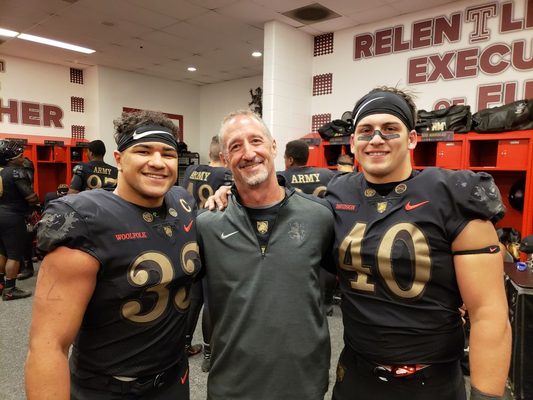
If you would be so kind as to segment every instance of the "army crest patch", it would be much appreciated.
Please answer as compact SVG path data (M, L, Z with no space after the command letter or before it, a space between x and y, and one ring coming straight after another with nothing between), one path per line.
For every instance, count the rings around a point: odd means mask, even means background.
M256 224L257 231L261 234L266 234L268 231L268 221L257 221Z
M171 226L164 226L163 229L165 233L168 237L172 237L173 233Z
M382 213L386 211L387 207L387 202L379 202L376 204L376 208L378 213Z
M142 215L143 219L147 222L153 222L154 218L153 214L149 212L144 212Z

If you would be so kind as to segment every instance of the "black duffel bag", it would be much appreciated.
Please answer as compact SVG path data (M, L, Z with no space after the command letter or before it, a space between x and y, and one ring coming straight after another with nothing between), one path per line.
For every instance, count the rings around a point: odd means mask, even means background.
M322 139L327 140L335 137L350 136L354 131L353 121L351 118L353 112L347 111L342 114L341 119L337 119L323 125L317 130Z
M459 133L465 133L471 131L472 115L470 111L470 106L466 105L452 105L451 107L432 111L419 110L417 114L417 121L415 129L418 133L434 132L451 131Z
M521 130L528 130L533 129L533 101L524 100L520 100L502 106L484 109L473 114L473 130L480 133L494 133Z

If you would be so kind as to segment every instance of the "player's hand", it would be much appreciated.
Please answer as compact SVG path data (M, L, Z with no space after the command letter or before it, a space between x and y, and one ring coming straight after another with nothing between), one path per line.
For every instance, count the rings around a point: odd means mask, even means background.
M231 186L221 186L216 190L215 195L209 196L203 208L207 208L212 211L216 208L221 211L227 207L228 202L228 198L231 194Z

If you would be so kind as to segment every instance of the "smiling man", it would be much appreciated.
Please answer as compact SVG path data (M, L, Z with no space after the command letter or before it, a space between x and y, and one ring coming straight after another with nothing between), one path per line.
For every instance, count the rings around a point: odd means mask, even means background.
M276 143L262 120L251 111L240 111L228 115L223 122L219 134L223 160L234 176L233 194L226 211L204 212L198 216L199 245L207 276L209 307L213 325L211 369L208 379L208 400L256 400L289 399L322 400L327 389L330 352L330 346L327 322L321 303L319 272L321 267L331 267L330 247L333 239L333 220L331 210L325 201L278 185L274 163L277 150Z
M124 115L114 121L117 149L114 154L118 169L118 183L114 192L97 189L61 198L51 203L45 211L38 230L38 247L47 254L42 263L36 290L26 371L26 386L29 399L170 399L189 399L188 362L185 353L185 327L191 281L200 268L194 220L195 201L184 189L174 186L177 176L177 128L163 115L151 112L138 112ZM67 361L71 343L73 353Z
M327 199L335 210L335 245L342 296L345 347L339 359L333 400L403 399L408 400L466 400L465 386L459 362L463 354L464 335L459 308L464 300L471 318L470 357L472 391L470 399L497 399L503 394L509 363L511 341L503 279L503 267L496 232L491 222L501 218L505 209L492 178L489 174L428 168L420 172L412 169L410 153L416 146L417 139L415 129L416 109L410 95L393 88L377 88L358 101L353 112L355 131L352 137L351 149L363 172L335 176L328 186Z

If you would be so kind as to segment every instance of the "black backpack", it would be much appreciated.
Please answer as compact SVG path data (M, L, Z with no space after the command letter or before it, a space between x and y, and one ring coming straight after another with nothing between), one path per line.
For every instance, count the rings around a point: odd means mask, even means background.
M341 119L337 119L323 125L317 130L322 139L327 140L335 137L350 136L354 131L352 116L352 112L348 111L345 111L342 116Z
M480 133L494 133L521 130L528 130L533 129L533 101L524 100L520 100L503 106L484 109L479 111L473 115L473 130Z
M453 105L450 107L432 111L419 110L417 114L417 121L415 129L418 133L452 131L458 133L465 133L471 131L472 119L472 115L470 111L470 106L466 105Z

